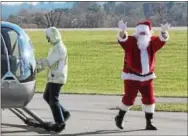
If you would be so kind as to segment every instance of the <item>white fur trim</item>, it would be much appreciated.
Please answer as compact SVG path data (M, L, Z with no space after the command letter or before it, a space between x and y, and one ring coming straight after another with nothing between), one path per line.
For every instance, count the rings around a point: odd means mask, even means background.
M125 105L125 104L121 102L119 108L124 111L129 111L129 109L133 106Z
M119 41L122 42L123 42L127 41L128 37L128 32L125 32L125 34L126 38L121 38L120 33L121 32L118 32L118 36L117 36Z
M141 50L141 55L140 53L141 57L141 61L142 69L142 74L146 74L149 73L149 59L147 49L143 49L145 50Z
M156 77L155 73L152 74L145 77L143 77L135 75L136 74L122 72L121 77L123 80L132 80L141 81L145 81L156 78Z
M149 26L141 24L141 25L136 26L136 34L139 34L140 32L144 32L149 35L151 35L151 30L150 32Z
M160 32L159 38L160 40L165 42L169 40L169 35L168 31L165 31L167 38L165 40L164 36L163 38L161 33Z
M155 111L155 103L150 105L142 104L142 108L144 112L149 113L154 113Z

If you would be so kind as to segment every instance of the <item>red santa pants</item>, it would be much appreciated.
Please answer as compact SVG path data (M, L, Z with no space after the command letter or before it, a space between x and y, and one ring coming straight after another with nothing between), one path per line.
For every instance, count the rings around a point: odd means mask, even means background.
M124 81L124 93L125 93L122 99L122 103L128 106L129 106L133 105L138 92L138 90L141 94L142 96L142 100L141 98L143 104L150 105L154 103L155 103L154 93L153 84L153 80L144 81L140 82L142 81L125 80Z

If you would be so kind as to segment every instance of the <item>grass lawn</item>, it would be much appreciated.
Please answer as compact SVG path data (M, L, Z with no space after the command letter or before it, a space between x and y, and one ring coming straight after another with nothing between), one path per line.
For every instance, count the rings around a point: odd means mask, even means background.
M67 46L69 63L68 76L68 82L64 87L62 91L66 93L83 93L106 94L123 94L123 83L120 77L121 72L123 65L123 56L124 56L122 48L118 45L117 40L117 31L62 31L63 40L66 46ZM156 72L157 77L154 82L155 86L155 96L166 96L183 97L187 97L187 31L180 30L182 31L170 31L170 39L167 43L165 47L158 52L156 62ZM43 31L28 31L28 33L33 42L35 49L36 58L38 59L47 56L50 46L45 39ZM37 90L40 92L43 92L46 80L46 70L38 74L37 79ZM129 35L134 32L129 31ZM155 35L159 33L156 31Z
M155 111L157 111L164 112L162 111L169 112L188 112L188 109L187 104L181 104L167 103L169 104L156 103ZM132 107L131 110L137 111L141 111L142 109L141 105L136 105Z
M173 103L165 103L167 104L161 103L156 103L155 109L156 113L157 111L162 112L188 112L188 109L187 104L175 103L177 104ZM137 111L142 111L142 105L133 105L130 110ZM111 110L117 110L120 108L116 107L114 108L109 109Z

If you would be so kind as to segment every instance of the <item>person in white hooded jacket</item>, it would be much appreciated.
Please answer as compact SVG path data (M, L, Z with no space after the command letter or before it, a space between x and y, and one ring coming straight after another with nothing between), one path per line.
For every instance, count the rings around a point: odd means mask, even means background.
M51 109L54 119L55 123L48 123L52 131L60 132L61 131L65 128L65 122L70 116L70 115L69 111L66 111L64 107L59 103L59 96L61 88L67 81L68 61L67 50L63 42L62 43L61 35L57 28L53 27L46 28L45 35L49 43L53 46L51 50L50 50L47 58L43 59L39 59L37 62L37 68L39 73L42 70L46 67L48 68L47 84L43 95L44 100L48 103Z

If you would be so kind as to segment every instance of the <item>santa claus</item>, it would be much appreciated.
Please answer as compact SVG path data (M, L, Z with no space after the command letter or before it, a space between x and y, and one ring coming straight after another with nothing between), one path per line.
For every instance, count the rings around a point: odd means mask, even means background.
M146 130L158 130L151 122L155 108L155 103L153 83L153 79L156 78L154 71L155 69L155 59L157 51L163 47L169 38L168 29L170 28L170 24L161 25L162 29L159 36L152 36L152 26L150 21L146 20L138 23L136 27L136 33L132 36L128 36L127 30L127 24L120 20L118 24L121 32L118 32L118 41L121 46L124 50L125 54L124 59L124 64L121 78L124 80L124 95L121 104L119 108L119 112L115 119L116 126L121 129L123 129L122 123L124 116L128 111L133 104L137 95L138 91L142 94L142 99L143 109L145 113L146 123Z

